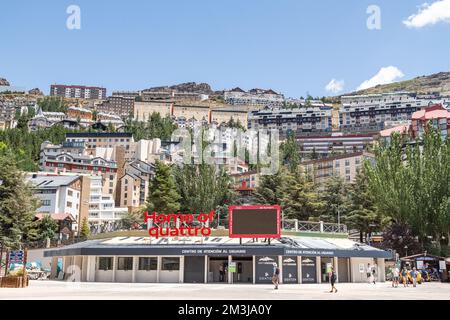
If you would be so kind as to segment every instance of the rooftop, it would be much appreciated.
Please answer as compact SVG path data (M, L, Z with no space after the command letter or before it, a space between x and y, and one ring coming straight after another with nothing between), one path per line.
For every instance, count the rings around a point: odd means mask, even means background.
M303 237L298 236L282 237L278 239L273 239L270 244L261 240L255 243L252 239L242 239L242 245L239 239L224 237L213 237L178 237L154 239L147 237L118 237L105 240L92 240L56 249L46 251L44 256L93 255L213 255L220 256L225 254L242 255L293 255L316 256L361 257L392 258L392 253L352 241L348 239Z
M34 187L39 189L46 188L54 188L62 186L66 186L74 182L80 178L77 176L39 176L33 175L27 177L27 180L32 183Z

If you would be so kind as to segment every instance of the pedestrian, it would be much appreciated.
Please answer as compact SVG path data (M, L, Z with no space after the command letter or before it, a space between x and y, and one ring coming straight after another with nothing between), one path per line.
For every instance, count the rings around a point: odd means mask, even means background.
M367 267L366 276L367 274L367 279L368 283L371 283L371 277L372 273L371 272L371 268L370 263L368 263Z
M332 266L329 275L330 282L331 286L331 289L330 293L334 292L332 291L334 290L336 294L338 290L337 289L335 286L335 283L337 279L337 276L335 272L333 267Z
M413 287L416 287L417 283L417 272L415 266L412 271L410 273L413 283Z
M392 273L393 273L393 279L392 286L396 288L398 287L399 283L399 274L400 272L398 267L396 266L395 266Z
M408 287L408 272L405 266L402 271L402 280L404 287Z
M278 267L276 263L274 263L273 266L273 271L272 282L276 288L273 289L278 290L279 280L280 269Z
M219 282L224 282L224 268L223 264L220 264L219 267Z
M372 280L373 284L376 284L376 270L377 268L375 264L372 268Z

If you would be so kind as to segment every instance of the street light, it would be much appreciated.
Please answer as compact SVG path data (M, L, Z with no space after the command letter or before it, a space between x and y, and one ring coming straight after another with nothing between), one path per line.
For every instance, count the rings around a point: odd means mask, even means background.
M408 247L406 244L404 248L406 251L405 256L409 256L408 255L407 251Z

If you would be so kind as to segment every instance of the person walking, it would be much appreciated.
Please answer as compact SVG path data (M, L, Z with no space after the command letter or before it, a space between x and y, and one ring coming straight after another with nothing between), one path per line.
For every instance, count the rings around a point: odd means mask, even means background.
M416 287L417 283L417 275L418 277L417 272L415 266L412 271L410 273L413 283L413 287Z
M367 279L368 283L371 283L371 277L372 275L370 263L368 263L367 266L367 272L366 270Z
M402 280L404 287L408 287L408 272L405 266L402 271Z
M398 287L399 283L399 274L400 272L398 267L396 265L393 269L392 274L393 272L393 277L392 286L396 288Z
M338 290L337 289L335 286L335 281L336 283L337 277L335 270L334 272L334 267L331 267L331 269L329 275L330 282L331 286L331 289L330 293L333 293L333 290L336 294Z
M374 265L372 267L372 280L373 284L376 284L376 280L377 272L376 274L377 267L378 266Z
M272 282L276 288L273 289L278 290L279 280L280 269L278 267L276 263L274 263L273 266L273 271Z

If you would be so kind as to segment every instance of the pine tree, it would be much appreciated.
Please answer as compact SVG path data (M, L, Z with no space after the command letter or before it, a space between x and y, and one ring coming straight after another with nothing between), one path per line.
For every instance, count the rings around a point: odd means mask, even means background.
M364 241L364 235L379 230L382 224L382 218L376 211L374 204L374 198L369 189L368 181L364 167L357 171L355 182L349 186L348 190L347 205L348 212L345 218L345 221L348 227L358 230L360 234L360 242Z
M0 154L0 240L4 246L14 249L19 249L23 242L35 240L37 236L36 223L34 222L35 212L38 206L38 201L34 196L30 185L26 183L23 174L19 171L13 156L3 150Z
M272 175L266 175L261 177L261 180L259 185L256 189L254 197L256 202L260 204L271 205L276 205L276 204L280 205L283 197L281 187L285 174L284 168L280 168L280 170L276 174Z
M321 186L323 189L321 192L321 200L327 204L323 211L321 215L321 219L326 222L338 222L339 217L344 218L346 211L346 202L347 186L341 177L337 176L332 176Z
M180 199L181 210L185 212L199 212L203 213L213 210L217 207L232 202L235 195L231 190L231 180L229 175L222 168L219 172L214 165L201 164L199 165L185 165L182 167L176 167L174 171L175 180Z
M39 232L38 233L38 238L39 240L52 239L54 238L56 233L58 230L58 225L56 221L49 215L45 215L41 221L39 222L38 227Z
M296 219L303 221L314 220L323 209L324 205L315 189L313 182L307 179L303 173L299 169L295 172L289 172L283 180L282 187L282 199L281 203L284 215L285 218Z
M147 210L150 212L155 212L167 214L176 213L180 210L180 196L178 193L170 167L159 161L157 161L155 165L155 177L150 184L149 191L149 195L147 201Z
M90 230L88 222L86 217L84 218L83 218L81 227L80 232L80 237L83 239L87 239L90 234Z

